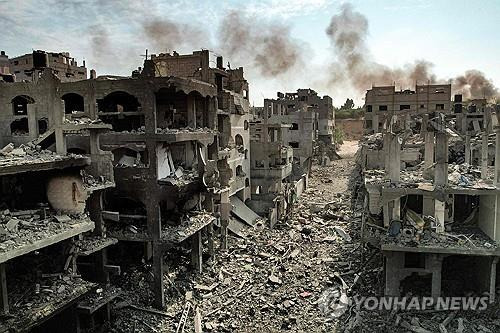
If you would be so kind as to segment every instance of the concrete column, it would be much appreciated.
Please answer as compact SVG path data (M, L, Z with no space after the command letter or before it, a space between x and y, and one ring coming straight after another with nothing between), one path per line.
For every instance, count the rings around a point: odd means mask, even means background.
M213 223L210 223L207 227L208 246L208 251L210 256L212 257L214 254L215 253L214 248L214 241L213 236L214 238L213 227Z
M431 295L434 299L441 296L441 291L442 269L442 263L443 257L439 255L435 254L430 254L426 256L427 264L427 269L432 270L432 280Z
M372 116L372 128L375 134L379 132L379 117L378 115L374 113Z
M389 180L390 166L390 161L391 149L389 133L384 133L383 136L383 142L384 162L385 178Z
M390 226L391 218L390 214L391 215L389 207L389 203L385 203L383 206L383 211L384 223L384 227L388 227Z
M164 269L163 256L163 251L161 247L159 242L155 241L153 244L153 279L154 277L153 286L153 290L155 299L154 302L156 308L161 309L165 308L165 302L163 280Z
M424 157L424 166L427 168L431 167L434 162L434 149L435 145L434 138L434 132L425 132L424 135L425 144Z
M227 243L227 235L228 231L227 228L229 223L230 213L231 207L229 199L229 191L228 189L222 192L221 191L220 211L221 217L220 215L221 233L221 248L223 249L227 249L228 244Z
M423 215L430 216L434 216L434 201L433 197L424 195L423 198Z
M422 137L425 138L425 133L427 133L428 121L428 114L424 114L423 116L422 114L422 121L421 130L420 132Z
M33 140L37 138L39 133L38 128L38 122L36 116L36 105L34 104L27 104L28 125L29 135L30 140Z
M399 140L398 136L391 133L392 134L387 134L390 136L390 140L389 173L389 177L392 183L399 183L400 179L401 157L401 149Z
M197 231L191 238L192 240L191 259L191 263L193 267L198 273L202 273L202 242L201 231Z
M445 202L439 201L440 200L435 200L435 204L434 208L435 212L434 216L436 221L436 230L439 234L445 231Z
M482 134L481 156L481 179L487 179L487 175L488 157L488 134L485 130Z
M63 131L62 127L64 119L64 101L61 101L61 107L59 108L54 108L54 112L55 120L54 118L55 131L56 149L56 153L59 154L63 155L67 153L66 140Z
M384 252L385 258L385 270L386 276L385 281L385 296L393 296L395 297L400 296L400 272L404 265L404 252Z
M490 304L492 304L495 302L496 290L496 283L497 265L500 258L500 257L494 257L492 260L490 274L490 284L489 288L490 300Z
M8 293L7 288L6 273L5 268L6 264L1 262L0 267L0 314L9 314Z
M500 129L497 129L496 132L495 152L495 176L494 181L495 179L495 184L498 188L500 185Z
M471 146L470 148L471 142L471 137L470 132L467 131L465 141L465 163L470 165L471 163Z
M194 96L190 94L187 97L187 123L188 127L195 128L196 128L196 100Z
M436 141L435 162L436 160L434 183L436 185L446 185L448 178L448 138L446 132L438 132L436 135Z

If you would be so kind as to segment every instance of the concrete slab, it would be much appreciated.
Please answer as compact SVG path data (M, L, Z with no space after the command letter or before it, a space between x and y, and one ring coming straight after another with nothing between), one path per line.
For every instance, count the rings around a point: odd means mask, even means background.
M251 226L253 226L260 217L252 210L240 199L236 196L231 196L230 199L230 203L232 207L232 208L231 212L236 216Z

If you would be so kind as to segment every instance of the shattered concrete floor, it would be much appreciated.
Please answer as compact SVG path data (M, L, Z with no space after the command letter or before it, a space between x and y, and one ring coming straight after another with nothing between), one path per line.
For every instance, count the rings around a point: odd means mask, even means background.
M361 219L361 199L357 200L352 196L361 180L353 159L358 142L346 142L339 153L344 159L336 161L329 167L314 167L309 187L294 210L292 217L272 230L261 225L245 230L246 239L230 238L229 250L218 253L213 261L206 262L203 274L195 275L187 268L187 261L170 270L165 283L171 287L166 292L168 305L165 311L158 312L150 307L153 298L148 285L152 279L151 268L146 265L123 275L121 286L125 294L115 305L117 315L110 328L109 332L195 332L195 314L199 313L203 332L421 332L439 332L438 326L451 312L411 313L399 313L383 311L359 311L345 304L346 297L383 295L383 272L382 257L378 250L362 246L359 234ZM500 332L500 324L495 313L489 312L456 314L447 326L450 332ZM189 308L187 317L182 315Z

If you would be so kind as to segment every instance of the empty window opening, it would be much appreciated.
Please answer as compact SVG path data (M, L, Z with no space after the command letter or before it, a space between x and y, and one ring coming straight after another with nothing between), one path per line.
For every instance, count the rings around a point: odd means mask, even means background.
M238 165L236 169L236 176L239 177L245 177L246 175L246 174L243 170L242 166L240 165Z
M299 128L298 124L296 123L292 123L291 130L298 130Z
M141 151L123 147L119 148L113 150L112 152L114 156L114 163L115 167L146 167L148 159L147 151L143 150Z
M299 142L291 142L289 143L292 148L299 148Z
M125 131L131 132L136 131L143 130L145 125L144 114L142 114L140 105L136 97L125 92L118 91L109 94L101 100L97 100L99 115L99 117L104 123L111 124L114 131L120 132Z
M380 105L379 107L379 111L386 111L388 110L388 106L386 105Z
M38 133L41 134L45 133L48 129L48 120L45 118L43 118L38 120Z
M65 112L66 114L70 114L80 112L84 112L84 100L83 96L80 95L75 93L68 93L62 96L62 98L65 104Z
M107 113L126 112L133 112L140 111L140 105L136 97L126 92L121 91L117 91L109 94L102 99L97 100L98 107L98 111Z
M10 125L11 135L16 136L30 135L29 134L28 118L21 118L23 119L18 119L13 121Z
M400 110L409 110L410 109L410 105L400 105Z
M238 133L235 137L235 144L238 151L243 153L244 151L244 146L243 137L239 134Z
M21 95L13 98L11 102L12 103L13 111L14 115L27 115L28 108L28 104L32 104L34 103L34 99L26 95Z

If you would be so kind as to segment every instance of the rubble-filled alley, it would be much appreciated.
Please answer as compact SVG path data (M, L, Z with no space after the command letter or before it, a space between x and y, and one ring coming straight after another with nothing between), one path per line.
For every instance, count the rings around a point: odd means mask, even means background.
M137 308L147 305L147 294L143 289L136 289L136 285L145 285L150 278L146 265L139 267L123 281L124 294L118 303L118 318L111 326L113 332L133 331L140 332L152 332L177 331L179 326L184 328L185 332L194 332L196 320L202 324L203 332L268 332L287 331L296 332L341 330L347 318L337 318L330 309L335 301L334 292L342 290L342 280L353 288L357 277L364 271L360 265L361 246L358 231L361 216L352 213L351 190L355 190L356 174L354 155L357 148L357 142L347 142L340 153L344 158L326 167L313 166L309 187L289 216L272 230L267 230L262 221L242 231L244 238L230 237L229 248L208 264L202 275L191 277L185 265L165 275L170 285L169 301L165 312L159 313Z

